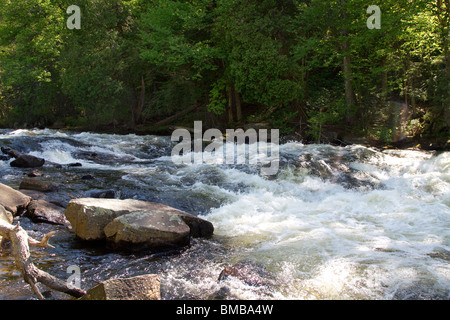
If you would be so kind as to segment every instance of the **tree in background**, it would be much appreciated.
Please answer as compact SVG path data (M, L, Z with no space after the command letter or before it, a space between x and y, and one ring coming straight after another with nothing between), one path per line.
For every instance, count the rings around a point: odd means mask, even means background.
M54 121L54 116L62 102L62 95L60 91L60 79L59 58L62 46L61 32L65 25L64 12L60 10L61 1L39 0L0 0L0 92L2 117L7 117L12 122L18 121L30 124L35 123L42 125L47 125Z
M64 47L60 61L62 69L62 90L68 97L76 110L76 117L82 117L95 123L115 123L119 121L129 121L131 128L142 121L142 111L145 98L145 79L146 73L144 65L138 56L138 51L134 44L137 41L134 10L137 5L137 1L124 1L97 0L93 1L77 1L82 11L82 26L80 30L73 30L65 31Z
M284 133L296 133L315 141L327 141L326 131L334 130L347 134L371 136L386 142L396 141L409 134L448 137L450 100L449 0L388 0L369 3L381 7L381 29L367 29L368 3L362 0L179 0L77 0L75 4L68 0L0 0L0 113L4 125L22 124L46 126L61 118L70 125L99 124L126 127L133 130L140 126L156 126L174 121L187 125L195 119L207 121L206 126L229 127L241 126L249 122L267 122ZM67 6L77 4L82 12L81 30L66 28Z

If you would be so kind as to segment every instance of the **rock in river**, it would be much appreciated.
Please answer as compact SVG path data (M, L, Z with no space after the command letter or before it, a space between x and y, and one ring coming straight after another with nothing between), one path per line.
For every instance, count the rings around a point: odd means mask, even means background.
M138 248L147 247L152 249L183 246L189 244L190 236L197 237L204 237L211 236L214 230L213 225L209 222L183 211L158 203L128 199L124 200L112 199L83 198L71 200L66 209L65 214L70 223L75 234L83 240L99 240L106 239L116 247Z
M14 215L20 215L27 206L31 200L30 197L10 187L0 183L0 203L5 209L9 211Z
M32 200L28 206L25 215L30 218L33 222L40 223L45 223L63 225L69 226L69 223L65 217L64 212L66 210L62 207L46 201L44 200Z
M44 165L45 161L44 159L40 158L30 155L21 155L14 160L10 163L11 168L12 167L27 168L32 168L41 167Z
M41 180L37 178L24 178L20 184L19 189L36 190L34 191L49 192L54 191L58 189L59 185L56 183Z
M107 238L115 247L122 247L126 248L131 246L135 249L142 247L157 249L169 249L186 246L190 241L190 227L181 219L180 215L174 214L169 211L155 209L155 210L133 212L116 218L103 229Z
M157 274L147 274L125 279L112 279L102 282L88 290L86 294L79 300L161 300L160 285L160 280Z

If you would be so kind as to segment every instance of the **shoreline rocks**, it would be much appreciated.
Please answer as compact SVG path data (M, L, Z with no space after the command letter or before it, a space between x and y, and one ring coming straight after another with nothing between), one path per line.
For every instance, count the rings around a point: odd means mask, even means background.
M9 224L10 224L13 222L13 218L12 214L8 211L0 204L0 223L3 222ZM0 234L0 253L2 250L3 238Z
M28 206L26 211L24 215L29 218L35 223L46 223L60 225L70 226L69 222L66 218L64 214L65 208L62 207L44 200L32 200Z
M6 210L11 212L14 216L22 214L26 209L32 198L10 187L0 183L0 203Z

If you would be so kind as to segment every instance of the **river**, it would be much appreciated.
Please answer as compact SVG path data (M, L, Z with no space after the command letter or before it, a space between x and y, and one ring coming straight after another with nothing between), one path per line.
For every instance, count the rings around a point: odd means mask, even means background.
M279 145L280 161L278 174L270 177L262 176L255 165L174 164L170 156L173 145L169 137L83 133L37 129L33 130L0 130L0 144L61 164L79 162L82 166L59 169L52 166L40 168L45 178L64 185L55 196L63 202L69 201L71 197L83 197L92 189L113 189L118 197L160 202L197 215L212 222L216 229L211 239L194 239L189 247L175 252L161 253L128 253L111 251L101 245L81 242L65 227L32 223L23 217L20 224L36 239L55 227L58 231L51 241L55 249L32 249L33 259L38 267L62 279L68 279L67 268L72 265L80 266L81 285L84 290L106 279L152 273L160 275L162 299L446 299L450 297L450 154L409 150L377 150L358 145L343 147L288 142ZM0 299L34 299L33 294L13 265L13 259L6 251L0 255ZM219 282L218 277L223 267L240 262L268 274L267 285L256 285L231 277ZM17 188L27 169L10 168L8 160L0 161L0 182ZM51 299L69 299L65 294L53 293Z

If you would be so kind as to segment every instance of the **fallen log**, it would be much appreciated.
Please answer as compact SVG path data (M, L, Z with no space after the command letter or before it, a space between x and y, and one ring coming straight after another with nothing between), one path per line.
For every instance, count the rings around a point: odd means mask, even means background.
M45 248L55 248L48 243L50 237L54 235L53 231L44 236L40 242L28 236L27 232L22 228L20 227L19 223L15 226L4 221L0 220L0 236L1 236L11 241L12 245L12 252L15 259L15 264L20 271L26 283L28 283L39 299L43 300L45 299L37 287L37 283L41 283L54 290L65 293L78 298L84 295L86 292L53 276L46 272L39 269L33 264L30 253L29 246Z

